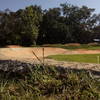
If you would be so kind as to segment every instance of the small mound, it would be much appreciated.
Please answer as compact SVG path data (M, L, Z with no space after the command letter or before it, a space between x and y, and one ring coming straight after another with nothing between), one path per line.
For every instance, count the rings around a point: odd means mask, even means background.
M80 46L82 44L76 43L70 43L66 44L63 45L67 46Z
M17 45L7 45L6 48L21 48L23 46Z
M95 42L91 43L88 43L88 46L96 46L100 45L99 43Z

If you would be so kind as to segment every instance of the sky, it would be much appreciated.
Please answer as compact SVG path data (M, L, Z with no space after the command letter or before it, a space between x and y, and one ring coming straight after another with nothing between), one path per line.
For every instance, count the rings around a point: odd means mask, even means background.
M68 3L76 5L82 7L80 6L85 5L91 8L95 8L95 12L98 13L100 13L100 0L0 0L0 10L3 10L8 8L13 11L17 11L18 9L22 9L26 7L26 6L33 5L39 5L44 9L53 8L54 7L58 7L61 3L65 3L68 2Z

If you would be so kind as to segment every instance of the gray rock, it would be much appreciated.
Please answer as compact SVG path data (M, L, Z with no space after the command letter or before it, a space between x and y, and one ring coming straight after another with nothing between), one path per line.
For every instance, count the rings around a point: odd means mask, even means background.
M30 70L30 68L33 68L34 66L34 64L27 63L18 61L14 60L16 61L12 60L0 60L0 70L6 72L14 72L12 73L21 72L26 72Z

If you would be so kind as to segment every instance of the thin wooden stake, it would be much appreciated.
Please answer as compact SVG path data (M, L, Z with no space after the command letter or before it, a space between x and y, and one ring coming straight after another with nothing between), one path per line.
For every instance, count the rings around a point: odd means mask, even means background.
M97 57L97 61L98 65L100 61L100 57L98 55Z
M38 62L39 60L42 65L42 62L37 56L34 52L33 50L32 52L38 60Z
M44 47L43 49L43 66L44 64Z

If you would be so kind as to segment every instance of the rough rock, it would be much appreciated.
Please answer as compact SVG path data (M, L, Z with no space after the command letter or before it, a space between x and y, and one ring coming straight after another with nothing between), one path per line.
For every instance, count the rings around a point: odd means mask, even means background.
M34 65L29 63L22 62L15 60L0 60L0 71L9 72L14 72L12 73L20 72L18 73L23 72L28 72L26 71L30 70L30 68L34 67Z

